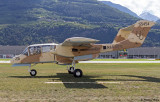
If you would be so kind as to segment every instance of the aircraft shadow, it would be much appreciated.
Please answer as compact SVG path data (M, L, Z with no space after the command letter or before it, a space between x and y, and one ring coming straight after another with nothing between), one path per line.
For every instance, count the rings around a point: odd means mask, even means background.
M118 75L120 76L133 77L144 79L140 81L154 82L159 83L160 83L160 78L151 77L147 76L143 76L131 75Z
M107 87L102 84L96 83L98 81L108 81L104 79L92 79L98 77L96 76L84 76L80 78L76 78L72 76L74 75L66 73L57 73L57 75L45 76L38 76L34 77L28 76L11 76L9 77L18 78L50 78L47 80L51 80L48 82L62 82L60 81L65 82L92 82L90 83L63 83L66 88L78 88L82 89L80 88L90 89L94 89L105 88L109 88Z
M84 76L80 78L77 78L73 77L72 73L70 76L68 73L56 73L58 74L54 77L58 77L60 79L53 79L55 78L51 79L54 83L54 81L59 81L59 80L63 82L93 82L91 83L73 83L71 84L67 83L63 83L66 88L84 88L88 89L91 88L96 89L103 88L107 88L107 87L101 84L96 83L96 81L101 81L99 80L103 81L100 79L92 79L96 77L97 76Z
M126 81L140 81L153 82L160 83L160 78L151 77L147 76L143 76L131 75L105 75L108 76L121 76L130 77L141 78L137 80L138 79L128 79L130 78L124 79L119 79L121 78L113 79L96 79L101 76L84 76L80 78L76 78L72 76L74 75L66 73L65 73L57 73L57 75L45 76L38 76L34 77L28 76L11 76L9 77L20 78L50 78L47 80L51 80L48 82L62 82L60 81L65 82L93 82L91 83L63 83L66 88L81 88L92 89L90 88L94 89L105 88L109 88L107 87L102 84L95 83L98 81L101 82L114 81L112 82L116 81L114 82L119 81L123 82Z
M140 81L153 82L160 83L160 78L151 77L147 76L143 76L133 75L105 75L108 76L121 76L130 77L141 78L137 80L138 79L128 79L130 78L126 79L119 79L121 78L117 79L108 79L108 81Z

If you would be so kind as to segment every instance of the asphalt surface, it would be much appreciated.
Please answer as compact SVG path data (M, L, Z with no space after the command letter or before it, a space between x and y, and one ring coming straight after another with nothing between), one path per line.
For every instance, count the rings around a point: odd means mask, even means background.
M0 63L10 63L10 61L0 61Z

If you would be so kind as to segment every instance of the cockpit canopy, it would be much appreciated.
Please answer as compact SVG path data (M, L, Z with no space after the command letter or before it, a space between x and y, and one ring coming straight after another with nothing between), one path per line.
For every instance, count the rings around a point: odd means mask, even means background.
M22 53L24 55L28 56L33 55L37 55L43 53L50 52L52 50L53 52L56 48L56 45L58 44L52 43L50 44L39 44L31 45L26 48L25 49Z

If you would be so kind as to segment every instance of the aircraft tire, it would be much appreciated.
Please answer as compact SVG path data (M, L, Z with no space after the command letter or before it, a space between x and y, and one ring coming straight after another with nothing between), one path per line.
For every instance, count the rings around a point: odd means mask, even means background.
M69 74L73 74L69 69L68 72Z
M76 77L78 78L81 77L82 77L83 73L81 69L75 69L73 74L75 78Z
M36 76L37 72L35 69L32 69L30 73L31 76Z
M70 69L68 71L69 74L73 74L74 72L74 67L70 67Z

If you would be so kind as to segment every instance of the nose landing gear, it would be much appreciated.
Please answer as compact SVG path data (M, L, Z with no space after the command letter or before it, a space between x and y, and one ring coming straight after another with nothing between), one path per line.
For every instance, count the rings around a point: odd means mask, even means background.
M32 76L36 76L37 72L35 69L32 69L30 72L31 77Z
M31 71L31 66L30 64L28 71L29 72L31 76L36 76L37 72L35 69L32 69ZM32 65L35 66L37 64Z

